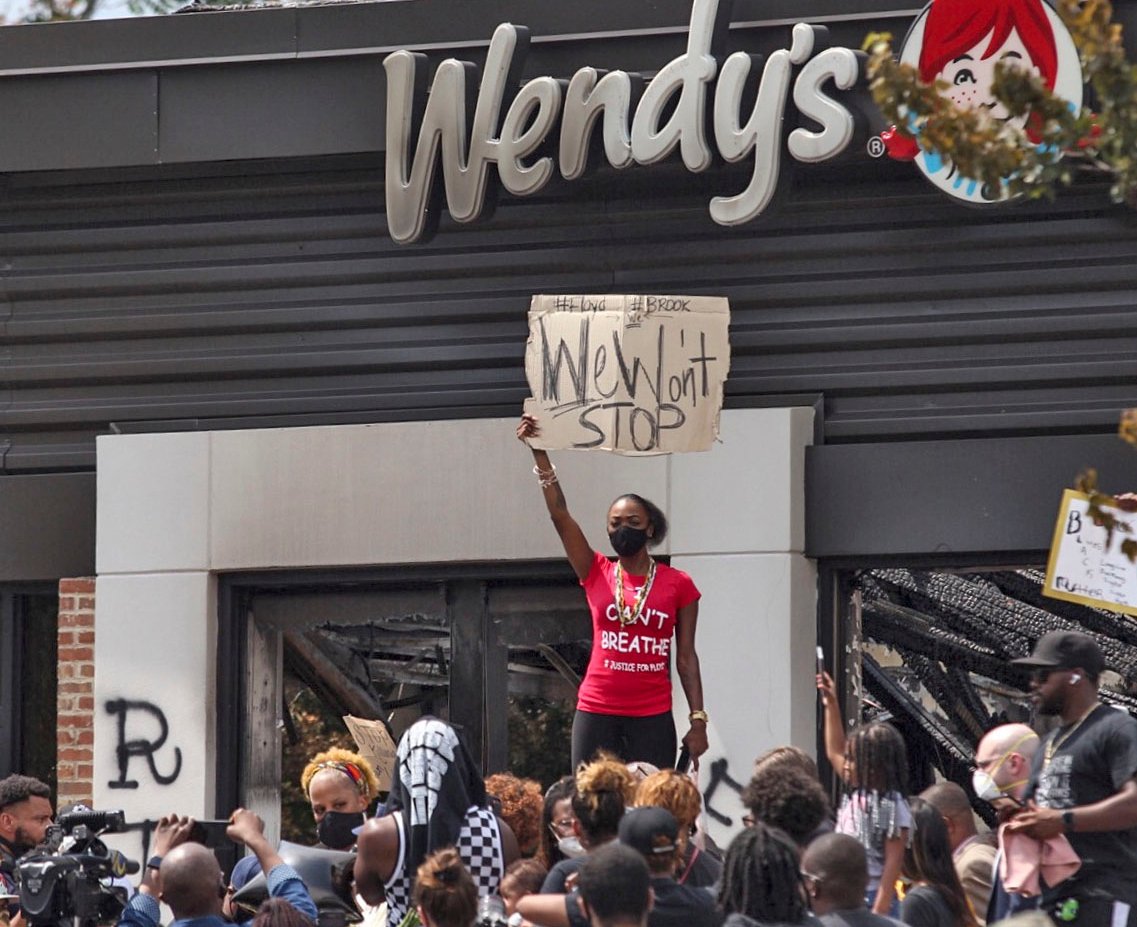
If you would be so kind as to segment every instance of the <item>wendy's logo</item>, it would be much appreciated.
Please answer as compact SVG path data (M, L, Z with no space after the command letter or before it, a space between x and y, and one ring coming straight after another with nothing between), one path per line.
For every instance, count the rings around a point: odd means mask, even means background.
M1084 83L1077 50L1061 19L1045 0L933 0L919 15L904 40L899 60L918 69L921 80L928 84L940 80L949 85L945 93L960 108L985 108L993 118L1023 127L1025 119L1011 120L1004 106L992 95L991 86L999 61L1034 72L1052 92L1075 108L1081 108ZM997 202L1007 199L1005 184L993 189L959 174L949 159L911 144L906 154L933 184L956 199L979 204Z

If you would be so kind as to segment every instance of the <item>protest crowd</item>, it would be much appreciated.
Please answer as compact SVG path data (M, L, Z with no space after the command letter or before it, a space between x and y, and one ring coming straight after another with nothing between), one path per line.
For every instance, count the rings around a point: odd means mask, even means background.
M337 747L314 756L300 779L311 804L316 842L310 855L344 856L340 885L305 860L288 860L265 839L263 821L243 808L231 816L227 836L250 851L226 878L213 851L194 841L192 819L172 814L158 822L139 884L124 887L120 927L157 927L162 901L180 927L221 927L228 923L306 927L362 920L366 925L468 927L475 924L562 927L622 925L743 927L802 924L830 927L977 927L1010 917L1114 927L1129 922L1137 863L1137 722L1095 698L1102 655L1090 636L1052 631L1022 663L1031 671L1031 692L1040 714L1056 716L1062 724L1043 738L1024 724L1003 724L984 735L976 751L972 792L1000 810L999 830L981 835L965 788L943 781L918 796L906 793L904 742L887 722L865 723L844 736L831 678L818 676L828 752L843 784L839 806L833 809L812 757L794 746L777 747L758 757L743 796L746 826L722 849L699 826L703 800L692 775L603 751L548 787L504 773L483 779L460 736L447 722L427 717L410 726L398 744L397 777L377 808L376 774L365 758ZM53 815L49 788L31 777L16 775L0 781L0 867L11 926L30 923L20 909L15 872L46 838ZM318 873L307 886L301 873Z
M796 746L780 746L758 756L742 797L748 813L727 847L718 847L705 831L696 769L709 744L695 632L700 594L691 576L654 560L647 551L668 531L665 513L638 494L622 495L610 506L606 529L616 560L594 549L573 517L547 452L533 448L534 468L543 499L593 615L594 642L572 729L572 771L553 783L536 783L503 772L485 779L457 729L438 717L420 717L400 736L389 791L383 796L372 764L359 755L336 747L312 756L299 781L312 807L314 846L272 845L259 816L243 808L231 813L224 836L250 851L226 874L187 816L171 813L156 824L138 882L108 878L120 903L112 918L98 912L67 923L157 927L165 904L178 927L213 927L250 922L258 927L333 927L361 921L369 927L528 925L535 927L753 927L757 925L979 927L1009 918L1082 927L1137 927L1137 720L1097 699L1104 654L1090 635L1072 631L1048 631L1020 663L1037 719L1057 722L1045 735L1024 724L997 725L978 742L971 783L942 782L910 795L905 741L886 720L845 727L836 683L824 669L817 676L826 756L838 780L840 797L834 804L812 757ZM9 927L62 924L60 911L27 908L29 893L43 890L35 862L60 849L49 787L31 777L16 774L0 781L0 906ZM679 739L673 722L670 673L672 639L675 666L689 709L689 730ZM998 828L981 834L974 812L980 802L997 811ZM540 433L535 418L523 416L516 435L527 443ZM619 657L634 652L640 656L628 672Z

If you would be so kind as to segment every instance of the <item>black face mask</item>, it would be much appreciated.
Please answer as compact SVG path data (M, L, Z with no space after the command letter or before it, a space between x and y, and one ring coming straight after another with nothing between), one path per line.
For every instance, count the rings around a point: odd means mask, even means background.
M328 811L317 825L317 835L321 844L330 849L341 850L348 850L356 844L356 838L353 829L361 826L366 821L363 812L355 813L347 813L332 811Z
M624 525L609 533L610 543L617 554L626 557L633 556L643 549L646 544L648 537L646 530Z

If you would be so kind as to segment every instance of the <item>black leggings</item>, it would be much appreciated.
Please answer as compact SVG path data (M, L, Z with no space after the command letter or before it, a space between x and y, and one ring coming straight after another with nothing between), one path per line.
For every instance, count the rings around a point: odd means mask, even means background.
M580 763L590 761L599 749L605 749L628 762L643 761L663 769L674 767L676 760L677 736L671 711L651 716L635 717L590 713L578 709L575 714L572 731L572 767L575 772Z

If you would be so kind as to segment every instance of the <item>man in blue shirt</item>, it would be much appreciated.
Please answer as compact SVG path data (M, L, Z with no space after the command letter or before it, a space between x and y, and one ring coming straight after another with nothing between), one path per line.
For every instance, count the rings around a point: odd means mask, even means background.
M148 862L139 892L125 908L118 922L119 927L158 927L160 914L159 900L169 905L175 917L172 927L230 927L221 912L226 889L219 864L213 852L200 844L186 842L193 824L192 818L168 816L160 821L155 830L153 843L155 855ZM295 871L283 862L278 852L264 836L264 823L256 814L245 809L239 809L231 816L227 834L231 839L248 847L257 857L266 876L270 896L284 899L315 923L317 910L303 882Z

